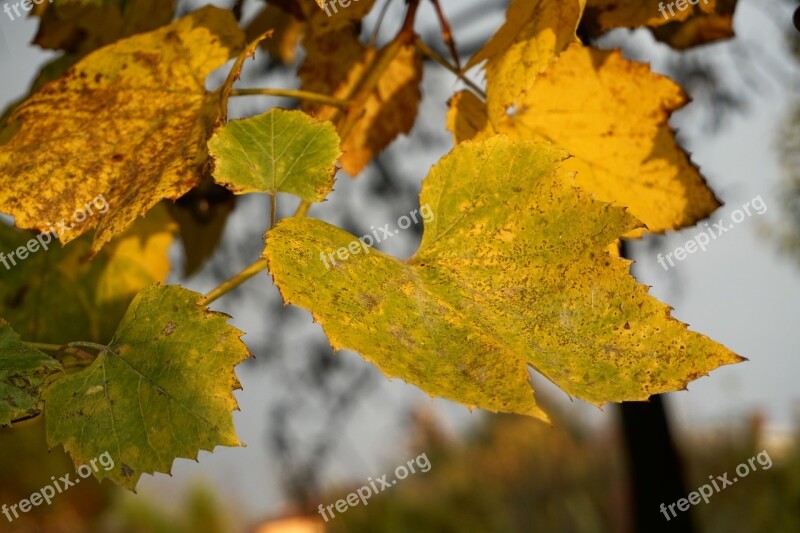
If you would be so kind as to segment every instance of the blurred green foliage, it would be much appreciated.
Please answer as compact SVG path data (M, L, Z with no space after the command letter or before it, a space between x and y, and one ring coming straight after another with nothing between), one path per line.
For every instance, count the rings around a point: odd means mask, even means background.
M449 443L438 437L423 439L413 447L415 454L425 450L433 466L428 473L415 475L369 500L369 505L352 508L328 522L329 531L337 533L437 533L462 532L511 533L536 531L567 533L621 533L630 531L630 510L624 445L614 433L589 434L563 420L556 420L553 427L519 417L491 416L466 444ZM774 450L763 444L764 431L759 423L703 435L685 435L678 443L686 463L688 493L709 481L708 476L729 472L732 479L737 466L766 448L773 460L772 468L751 472L747 478L710 497L709 503L692 507L698 531L705 533L800 533L800 456L797 436L775 444ZM357 486L329 492L326 501L336 501ZM427 435L436 435L435 430L428 428Z
M326 523L330 533L509 533L540 531L559 533L625 533L630 531L630 502L624 445L613 428L593 432L567 419L555 418L553 426L516 416L486 416L469 437L460 441L446 436L428 416L421 412L412 427L409 458L425 452L432 466L428 472L419 472L369 499L369 506L357 505ZM737 466L766 449L774 465L765 471L758 463L756 471L691 509L701 533L800 533L800 454L797 435L778 435L765 431L758 417L748 423L679 436L678 445L686 461L687 493L727 471L732 479ZM109 484L88 480L55 498L52 506L40 506L8 525L1 514L0 531L62 533L223 533L243 531L240 522L255 523L222 506L223 495L196 486L184 499L154 504L149 498L123 493ZM57 449L46 455L41 424L34 421L0 431L0 475L0 503L13 504L49 482L49 477L75 471L68 458ZM321 497L319 503L332 503L360 487L360 483L334 489ZM322 521L314 508L308 515ZM391 473L395 465L386 465L385 472Z

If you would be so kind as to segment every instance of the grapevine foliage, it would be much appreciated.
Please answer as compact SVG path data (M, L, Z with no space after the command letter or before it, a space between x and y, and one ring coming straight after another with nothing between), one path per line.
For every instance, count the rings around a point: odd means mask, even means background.
M512 0L505 23L463 69L434 52L413 30L420 0L411 0L395 38L380 46L363 41L360 24L377 3L363 0L330 14L316 0L285 0L268 4L245 26L228 10L208 6L175 20L172 2L65 0L35 8L41 24L35 43L64 53L43 68L28 94L0 118L0 212L14 217L15 227L0 224L0 252L21 251L28 259L0 272L0 425L44 414L49 445L63 445L78 465L106 451L115 456L115 469L97 473L133 490L143 473L169 472L176 457L195 458L199 451L240 444L233 427L235 367L250 355L238 331L208 305L254 272L269 270L286 303L305 307L322 326L334 349L354 349L386 374L470 407L548 418L535 399L528 374L535 369L571 396L596 404L646 399L653 394L684 389L689 382L741 357L678 321L629 274L630 263L612 250L618 240L687 227L710 215L720 204L669 128L668 117L689 101L680 87L648 66L590 46L591 39L617 27L649 27L657 38L679 50L732 36L733 0L706 1L665 19L654 0ZM438 62L466 82L449 101L447 125L456 143L423 180L420 203L430 209L420 247L412 258L401 261L371 248L343 230L306 216L311 204L327 200L340 169L355 178L398 136L411 133L417 118L425 56ZM303 202L295 215L269 225L263 257L240 276L205 296L164 283L170 270L168 251L179 231L193 271L212 253L233 203L213 214L209 225L194 224L173 202L210 189L233 195L290 194ZM305 58L297 70L299 90L237 87L247 57L263 51L290 65L302 45ZM266 109L253 117L227 121L230 97L267 94L298 98L300 110ZM31 242L51 231L53 221L67 220L100 195L109 211L63 227L50 249L31 250ZM207 90L208 74L235 58L225 82ZM332 265L319 255L355 246L362 251ZM463 78L471 68L484 72L485 88Z

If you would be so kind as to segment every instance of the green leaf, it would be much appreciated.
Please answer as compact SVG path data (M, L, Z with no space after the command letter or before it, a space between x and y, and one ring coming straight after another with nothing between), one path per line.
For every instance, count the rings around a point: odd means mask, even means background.
M42 409L40 396L51 375L61 372L61 366L57 361L37 350L27 347L8 323L0 318L0 426L7 426L14 420L40 414Z
M480 142L464 142L435 166L423 184L420 203L426 219L424 236L417 254L406 262L360 246L354 236L318 220L287 218L267 234L266 259L285 301L309 309L324 329L334 348L356 350L391 377L400 377L431 395L494 411L521 413L546 418L534 401L526 367L534 368L569 394L597 405L612 401L643 400L654 394L681 389L690 381L722 365L741 361L740 357L670 317L669 308L653 298L629 273L630 261L610 256L606 249L615 239L641 224L623 209L598 201L573 186L573 175L560 167L567 154L542 141L512 141L503 135ZM351 256L333 263L327 254L344 248ZM328 256L329 269L321 257Z
M110 340L129 305L139 291L157 282L164 282L170 272L169 249L173 242L176 229L163 206L157 206L143 219L138 220L122 235L114 239L91 259L92 234L85 235L63 247L48 235L38 235L13 229L0 222L0 252L6 264L0 263L0 314L28 341L61 344L77 340L104 343ZM30 242L36 251L14 267L8 254L22 247L28 247Z
M229 122L215 133L208 143L209 151L215 161L214 177L216 181L238 194L259 192L273 194L280 192L290 193L310 202L321 202L333 189L336 159L341 155L339 136L331 123L318 121L302 112L275 109L255 117Z
M156 285L143 290L132 303L107 350L102 352L90 366L55 383L45 394L48 443L52 446L61 443L77 465L108 451L114 459L115 467L108 472L101 471L96 474L99 478L107 477L126 488L134 489L142 473L169 472L175 457L196 458L200 450L212 451L216 445L237 446L241 444L235 433L231 412L238 406L231 392L241 387L232 369L250 355L240 338L243 332L226 324L229 316L209 310L196 302L202 296L177 286Z

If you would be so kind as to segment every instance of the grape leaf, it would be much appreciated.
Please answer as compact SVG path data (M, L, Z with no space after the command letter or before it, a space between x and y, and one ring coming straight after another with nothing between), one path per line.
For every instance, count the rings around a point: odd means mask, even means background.
M34 8L33 14L39 16L41 20L33 43L47 49L64 49L71 53L83 54L109 44L121 38L153 30L171 21L174 15L174 1L170 0L60 0L56 2L39 2Z
M9 104L5 109L0 119L0 145L4 144L11 139L19 128L20 124L10 120L17 108L28 98L48 82L52 81L60 77L72 66L80 59L76 56L65 54L53 59L42 66L30 86L27 95Z
M456 144L472 139L479 140L495 134L489 122L489 117L487 107L475 94L469 91L459 91L451 98L447 115L447 128L453 135Z
M23 344L19 336L8 323L0 318L0 427L9 425L12 421L40 414L42 409L40 397L42 390L52 376L61 372L61 365L54 359L35 349L30 348Z
M650 29L657 40L667 43L674 49L681 50L734 37L733 18L737 0L719 0L717 4L717 9L713 12L707 12L703 10L693 13L685 22L674 22Z
M174 239L175 226L170 221L163 206L158 206L143 219L136 222L122 235L116 238L90 261L91 235L84 236L62 248L55 239L48 243L44 235L36 245L37 251L29 255L24 262L15 266L6 258L9 270L0 264L3 280L0 286L0 313L26 340L56 344L79 340L105 343L111 337L133 298L142 289L154 283L165 281L170 270L168 251ZM34 238L34 234L17 230L0 223L0 252L6 253L26 244Z
M670 317L669 307L655 300L629 273L629 261L608 255L606 246L640 224L626 210L598 201L571 185L571 174L559 165L568 155L548 143L511 140L499 135L484 141L462 143L434 167L423 184L420 201L436 215L426 224L422 242L416 254L404 262L369 248L325 266L325 253L358 249L356 237L315 219L285 219L268 233L264 256L286 303L307 308L324 329L334 349L353 349L372 361L388 376L401 378L433 396L442 396L468 406L544 417L529 387L526 365L538 371L569 394L595 404L646 399L651 395L684 388L688 382L721 365L739 362L742 358Z
M241 387L232 368L250 356L240 337L244 333L226 323L229 316L211 311L196 303L201 295L176 286L152 286L145 289L135 298L107 349L101 353L91 365L54 383L45 393L47 438L50 446L62 444L77 466L107 451L114 459L114 469L95 473L99 479L106 477L127 488L134 489L142 473L169 472L175 457L196 458L200 450L212 451L217 445L237 446L241 444L235 433L231 412L238 407L232 391Z
M712 13L719 8L716 4L727 5L731 4L730 0L701 0L693 4L687 1L683 3L685 9L678 9L672 1L665 2L661 0L586 0L586 16L594 22L603 31L621 27L634 28L643 26L658 27L674 21L685 21L697 13ZM672 4L671 13L669 8Z
M633 28L645 26L650 28L656 37L677 49L683 49L734 36L733 16L738 0L701 0L697 2L682 2L684 9L679 9L675 2L658 0L586 0L585 18L582 22L589 35L596 37L609 30L620 27Z
M286 36L285 41L280 45L288 45L292 50L291 55L294 56L294 48L298 40L302 40L307 44L329 33L348 29L352 35L358 35L357 27L363 18L367 16L374 6L376 0L362 0L354 1L345 8L337 5L335 10L332 6L327 10L313 0L280 0L280 2L271 3L255 17L246 30L250 41L267 30L274 29L276 38ZM264 42L264 47L271 47L271 42Z
M17 227L46 231L50 222L68 218L89 200L103 193L112 209L103 219L92 217L62 235L65 243L97 226L92 248L95 252L163 198L175 199L183 195L197 182L199 169L207 158L205 142L217 111L217 98L204 90L205 77L241 49L243 35L230 11L209 6L158 30L124 39L88 55L59 79L48 84L16 110L12 119L21 121L21 128L0 150L0 211L14 215Z
M571 43L577 41L576 31L586 0L514 0L508 7L505 23L484 47L472 57L466 68L470 68L486 60L487 92L487 102L493 113L500 114L524 96L539 74Z
M309 202L321 202L333 189L336 162L341 153L339 146L340 140L332 123L318 121L302 112L273 109L266 113L253 117L229 122L215 132L208 144L209 151L214 161L214 179L237 194L260 192L275 194L279 192L291 193Z
M577 172L577 182L580 187L595 194L598 199L625 206L652 231L657 232L689 226L713 212L720 204L688 157L676 142L667 121L672 111L685 105L686 96L677 84L662 76L652 73L647 65L623 59L619 52L601 51L573 43L536 80L513 109L498 115L481 108L483 104L474 97L457 98L448 120L450 126L464 128L454 134L456 139L481 138L500 132L518 138L545 139L555 143L575 157L565 163L566 168ZM467 125L480 123L488 112L487 128L478 132ZM469 114L462 119L457 116L461 111Z
M387 147L398 135L409 133L415 122L421 97L422 61L413 46L403 46L388 64L375 88L366 94L363 103L344 111L332 106L306 103L304 109L321 120L329 120L341 127L343 122L354 120L354 126L346 131L341 131L343 155L340 160L342 167L352 176L357 176L375 155ZM340 8L338 14L328 17L325 12L316 9L309 15L307 32L304 42L306 57L298 72L302 89L352 101L360 92L359 83L365 71L373 67L381 52L359 42L359 33L356 25L371 9L373 2L366 3L362 1L345 9Z
M245 30L247 42L251 42L271 28L274 32L272 38L262 41L260 45L273 59L285 64L290 64L295 61L297 54L297 49L305 30L305 24L289 13L272 4L268 4L259 12L247 26Z
M322 9L317 9L310 0L299 0L300 9L305 13L308 24L308 34L307 39L313 39L330 32L335 32L345 28L353 28L371 12L376 0L365 0L353 1L349 6L345 7L339 4L331 5L327 11L324 8L323 0L316 0Z
M422 60L412 46L403 46L387 67L374 90L366 99L363 106L353 106L349 111L356 119L355 125L342 140L343 155L340 160L343 169L352 176L357 176L375 156L389 145L398 135L409 133L414 126L421 98ZM358 90L358 84L365 71L370 68L379 57L378 50L361 44L348 28L314 39L306 44L307 56L298 73L302 81L303 89L333 96L345 100L351 99ZM305 106L320 120L333 120L341 115L340 110L332 106Z
M236 205L236 197L229 190L210 181L203 183L173 204L168 204L170 214L178 226L184 253L184 276L188 277L196 273L217 250L220 244L229 217Z

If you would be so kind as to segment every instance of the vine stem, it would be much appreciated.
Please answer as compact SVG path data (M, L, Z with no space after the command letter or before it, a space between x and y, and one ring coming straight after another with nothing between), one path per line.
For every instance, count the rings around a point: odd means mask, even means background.
M443 40L447 46L455 63L455 67L460 71L462 70L459 57L454 39L452 30L440 4L439 0L431 0L441 25Z
M368 45L370 47L375 47L376 45L380 28L391 4L392 0L386 0L383 6Z
M301 201L293 216L297 218L302 218L306 217L311 206L311 203L306 201Z
M105 345L89 342L81 341L76 342L71 342L64 345L65 348L74 347L80 347L93 349L98 351L102 353L103 352L110 351L109 347Z
M66 353L87 361L93 361L94 357L87 353L79 350L74 351L70 351L71 348L88 348L96 350L102 353L110 350L107 346L89 342L77 341L66 343L62 345L33 342L22 342L25 346L43 351L54 352L53 358L62 362L62 354ZM68 366L86 366L80 364Z
M61 345L49 344L45 343L29 342L23 342L24 345L31 348L43 351L49 351L58 352L62 347Z
M286 97L315 102L338 107L346 107L350 104L348 101L313 92L299 90L285 89L263 88L252 88L248 89L235 89L231 91L230 96L254 96L258 95Z
M270 194L270 220L269 229L272 229L275 225L277 217L277 193L273 193L275 194Z
M262 271L267 270L267 262L264 258L259 260L250 265L234 276L227 280L211 291L197 302L201 305L208 305L237 288ZM302 201L293 216L299 218L304 218L307 214L311 204L310 202ZM276 203L272 203L273 214L275 213ZM274 220L271 220L270 229L275 226ZM272 194L272 201L275 202L275 196Z
M371 96L389 65L395 59L402 48L413 43L417 37L413 29L420 0L408 0L408 9L402 27L394 39L378 52L377 56L348 95L349 104L343 115L335 117L334 121L337 121L337 129L342 140L346 139L362 115L354 111L363 109Z
M338 126L339 134L342 139L346 139L361 115L352 110L363 108L389 65L404 46L412 45L417 37L413 28L420 0L408 0L408 8L402 28L391 42L381 50L376 58L350 93L345 101L313 93L305 93L305 96L312 96L313 100L320 101L320 97L336 103L344 113L340 118ZM268 267L266 259L261 258L208 293L196 302L201 305L208 305L235 289ZM228 91L227 95L239 95L268 94L264 91L277 91L270 89L240 89ZM305 217L310 205L303 201L294 216ZM304 91L291 91L293 97L298 97ZM284 91L279 96L289 96L288 91Z
M448 70L454 74L471 89L485 100L486 100L486 94L480 87L466 77L462 70L453 65L445 58L429 47L418 37L415 41L415 45L420 52Z
M260 35L248 45L248 47L238 56L225 81L220 88L219 103L219 116L222 123L227 122L228 116L228 101L233 91L233 85L240 77L245 62L248 57L254 57L257 46L263 39L272 38L273 30L268 30Z
M206 306L210 304L238 287L259 273L267 269L267 260L262 258L250 265L234 276L227 280L211 291L198 301L198 304Z

